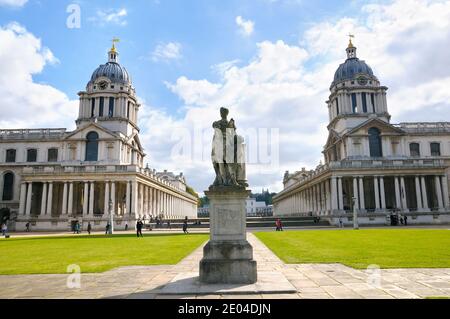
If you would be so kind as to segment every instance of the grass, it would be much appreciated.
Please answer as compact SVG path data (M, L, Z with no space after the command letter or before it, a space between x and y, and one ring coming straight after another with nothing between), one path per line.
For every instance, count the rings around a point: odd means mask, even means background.
M177 235L169 234L160 234L156 235L149 235L138 240L135 235L117 235L110 237L101 236L57 237L41 237L0 240L0 275L29 274L59 274L66 273L68 265L75 264L80 266L82 273L95 273L107 271L117 267L128 266L157 265L169 265L178 263L208 239L208 235L204 234Z
M416 229L393 230L381 229L357 230L306 231L272 232L258 232L254 234L279 257L286 263L340 263L358 269L363 269L370 265L374 264L384 268L450 268L450 230Z

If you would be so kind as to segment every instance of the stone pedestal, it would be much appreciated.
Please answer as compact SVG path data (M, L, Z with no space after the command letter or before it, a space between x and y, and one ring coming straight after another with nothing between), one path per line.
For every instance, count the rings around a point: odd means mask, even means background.
M257 272L256 261L253 260L253 249L246 239L246 217L245 202L250 194L248 190L232 187L214 187L205 193L208 197L210 201L210 214L211 236L210 242L204 247L204 256L200 263L200 282L208 284L254 284L257 280Z

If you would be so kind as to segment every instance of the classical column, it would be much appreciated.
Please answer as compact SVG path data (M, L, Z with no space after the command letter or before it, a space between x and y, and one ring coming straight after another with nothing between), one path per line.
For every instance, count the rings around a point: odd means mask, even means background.
M338 180L338 207L339 211L343 211L344 210L343 195L343 184L342 177L339 177Z
M31 215L31 211L32 197L32 182L28 182L27 200L26 203L26 215L29 216Z
M339 209L338 204L338 194L337 187L338 187L337 183L337 179L336 177L332 177L331 180L331 209L334 213L334 211Z
M84 182L84 186L83 201L83 216L87 216L88 215L89 201L89 182Z
M88 214L92 217L94 214L94 205L95 187L95 183L96 182L92 181L90 183L90 188L89 205L89 212Z
M52 212L53 196L53 182L49 182L48 187L48 198L47 203L46 214L51 216Z
M70 182L69 187L69 191L68 208L68 213L69 215L73 215L73 191L74 187L73 186L73 182Z
M21 184L20 197L19 216L21 216L25 215L25 211L26 207L25 208L26 202L26 196L27 186L25 182L22 182Z
M104 214L106 217L109 213L109 204L110 196L109 183L107 180L105 183L105 187L104 208Z
M359 177L359 189L360 193L359 197L360 201L360 208L361 210L365 210L365 199L364 186L364 182L363 177Z
M423 208L425 211L429 211L430 210L428 202L427 191L426 187L425 176L421 176L421 180L422 192Z
M395 191L396 203L396 207L397 209L401 209L402 208L400 194L400 189L399 180L397 176L395 178Z
M443 197L443 199L445 208L449 209L450 207L449 191L448 184L447 176L445 175L441 176L442 183Z
M374 186L375 204L376 210L379 211L380 209L380 204L379 187L378 178L376 175L374 178Z
M332 196L330 188L330 182L328 179L326 182L325 180L325 185L326 203L326 208L327 214L331 214L333 210L331 206ZM299 196L299 204L301 203L300 198ZM335 197L337 197L337 194L335 194ZM336 203L337 205L337 200ZM299 210L300 212L300 209Z
M132 184L132 197L131 210L131 214L133 217L137 217L138 209L138 203L139 199L138 192L138 183L137 181L133 181Z
M355 177L353 179L353 197L355 200L355 204L354 204L356 209L359 210L360 208L359 202L358 185L358 179L359 178ZM353 198L352 201L353 203ZM352 209L353 211L353 206Z
M400 180L401 186L401 195L403 210L404 211L406 212L409 211L407 201L407 197L405 183L403 175Z
M442 190L441 185L440 176L435 176L435 186L438 203L438 207L441 212L444 208L443 198L442 194Z
M112 207L112 214L115 215L119 212L117 211L116 210L116 184L115 182L111 182L110 199L111 197Z
M140 184L139 189L140 197L140 201L139 216L141 219L144 215L144 185L142 184Z
M63 215L67 215L67 195L68 191L67 186L67 182L64 182L63 185L63 193L62 206L62 210L61 214Z
M417 210L420 211L423 209L421 193L420 186L420 180L418 176L416 176L415 179L415 184L416 196L417 206Z
M386 200L385 187L384 178L385 177L381 176L379 181L380 187L380 193L381 205L381 209L385 211L387 207L386 206Z
M43 184L43 190L41 200L41 211L40 215L43 216L46 214L46 210L47 194L47 184L45 181Z
M126 212L129 216L131 213L131 190L130 181L127 181L126 188Z

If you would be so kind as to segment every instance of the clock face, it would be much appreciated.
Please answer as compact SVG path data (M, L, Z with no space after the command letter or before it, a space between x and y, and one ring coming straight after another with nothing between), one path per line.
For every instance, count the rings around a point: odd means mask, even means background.
M357 79L359 85L367 85L368 81L365 77L362 76Z
M100 89L105 90L107 88L108 84L106 81L103 81L98 84Z

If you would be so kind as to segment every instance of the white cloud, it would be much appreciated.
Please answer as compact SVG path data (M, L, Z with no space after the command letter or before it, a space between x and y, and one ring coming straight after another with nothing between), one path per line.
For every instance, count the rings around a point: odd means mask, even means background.
M171 42L167 43L162 43L158 44L154 50L151 55L152 60L156 62L161 61L177 60L181 58L182 58L182 46L180 43L176 42Z
M113 24L121 26L123 26L127 25L126 16L127 18L128 13L126 9L122 8L123 9L116 9L98 10L95 17L90 17L89 20L93 22L103 26L109 24Z
M78 102L70 100L67 95L52 86L38 83L33 80L33 75L41 73L46 65L54 63L58 61L49 49L42 46L41 41L19 24L12 23L6 26L0 27L0 70L0 94L2 98L0 106L0 127L4 129L8 128L49 127L73 127L77 112Z
M0 0L0 6L20 7L24 6L28 1L29 0Z
M257 166L250 166L248 172L251 188L258 190L265 186L277 191L282 187L281 180L285 170L299 170L303 167L314 168L322 157L321 151L327 137L328 114L325 102L329 94L329 88L338 65L345 60L346 36L349 32L356 34L355 43L358 47L358 55L370 65L383 84L389 86L388 106L393 118L393 122L450 120L450 66L448 66L450 41L450 1L410 0L398 0L385 5L378 4L364 5L360 16L339 18L333 22L320 22L312 26L301 36L299 45L288 45L282 41L273 42L265 41L258 44L258 51L254 59L240 67L233 60L212 67L222 76L218 82L212 82L206 79L196 80L182 75L175 83L166 85L185 102L186 117L176 121L172 118L169 127L189 127L201 124L208 126L219 117L218 111L221 106L229 106L232 117L236 119L238 131L253 127L280 128L280 165L267 174L262 174ZM192 164L187 161L173 161L169 164L185 171L187 177L200 192L213 181L213 171L206 151L205 161ZM152 158L158 162L167 162L167 156L175 143L162 138L167 144L164 158ZM199 142L209 147L211 134ZM166 118L162 116L157 122L162 124Z
M239 30L241 34L245 36L249 36L253 34L254 30L254 22L250 20L246 20L240 16L237 16L235 20L236 24L239 26Z

